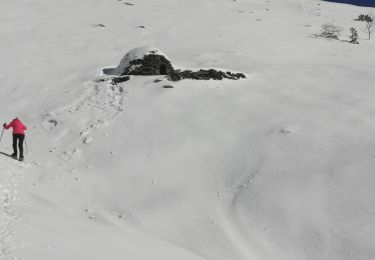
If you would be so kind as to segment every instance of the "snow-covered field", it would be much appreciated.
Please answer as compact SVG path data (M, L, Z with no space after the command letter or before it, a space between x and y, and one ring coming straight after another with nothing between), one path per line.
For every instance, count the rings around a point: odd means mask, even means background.
M331 260L375 260L375 40L368 41L364 23L352 21L360 14L374 14L374 9L312 0L131 0L24 0L12 1L0 0L0 90L0 118L7 123L17 115L29 128L26 139L28 148L25 162L17 162L0 153L0 260L101 260L106 259L159 260L295 260L308 259ZM144 45L157 47L165 53L177 68L216 68L244 72L249 78L237 81L192 81L168 82L163 76L137 77L113 87L101 69L116 66L128 50ZM348 40L350 27L358 28L360 45L314 37L326 22L343 27L342 40ZM0 144L1 153L11 153L11 132L6 131ZM172 83L172 90L162 87Z

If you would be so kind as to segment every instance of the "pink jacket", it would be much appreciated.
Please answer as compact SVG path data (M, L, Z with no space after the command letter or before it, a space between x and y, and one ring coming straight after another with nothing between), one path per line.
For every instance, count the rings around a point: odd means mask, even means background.
M25 132L24 131L28 128L17 118L16 118L9 124L4 126L5 129L9 129L11 126L13 129L13 134L25 134Z

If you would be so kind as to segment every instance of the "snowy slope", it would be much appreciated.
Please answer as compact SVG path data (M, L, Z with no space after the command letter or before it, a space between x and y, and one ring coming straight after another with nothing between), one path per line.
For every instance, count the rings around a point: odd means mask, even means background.
M374 41L367 41L364 24L352 21L361 13L372 13L372 9L311 0L221 0L191 1L167 0L101 1L97 0L63 1L21 0L1 2L0 28L2 32L0 70L1 105L0 117L7 122L17 115L28 125L26 162L21 163L1 154L0 195L0 259L40 260L45 259L220 259L246 260L301 259L375 259L375 202L373 169L375 165ZM173 83L174 89L162 88L169 83L162 77L133 77L122 85L112 86L101 69L117 66L125 53L131 49L144 45L160 48L178 68L220 68L247 73L248 79L237 81L184 81ZM314 38L324 23L333 23L344 28L342 38L347 39L351 25L359 30L360 45ZM11 134L5 131L0 147L0 152L11 153Z

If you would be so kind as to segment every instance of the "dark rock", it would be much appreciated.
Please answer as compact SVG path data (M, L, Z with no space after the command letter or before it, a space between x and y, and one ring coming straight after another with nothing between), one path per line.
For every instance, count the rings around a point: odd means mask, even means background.
M57 126L57 122L58 124L57 120L53 119L50 119L48 122L54 126Z
M96 83L99 83L107 81L107 79L101 78L94 80Z
M246 78L246 76L242 73L236 73L219 71L214 69L204 70L206 69L201 69L201 70L194 72L190 70L183 70L185 71L178 70L174 70L168 77L169 80L176 81L184 79L206 80L211 80L209 79L218 80L222 80L225 78L233 80L236 80L242 78Z
M221 80L223 79L223 75L224 73L220 71L217 71L213 69L210 69L209 71L209 75L212 79L217 80Z
M178 81L184 79L207 80L213 79L214 80L223 80L224 78L234 80L235 80L247 77L242 73L233 73L229 71L225 72L214 69L201 69L197 71L174 69L170 61L166 58L164 54L155 48L146 46L134 49L128 52L121 61L119 66L110 71L111 75L116 75L120 76L129 75L165 75L168 80L173 81ZM128 78L124 79L112 78L112 84L116 84L128 80ZM160 82L159 80L155 80L154 83Z
M124 76L120 77L115 77L111 79L111 83L112 85L116 85L120 83L128 81L131 78L128 76Z
M138 59L130 61L130 64L127 69L126 67L122 75L167 75L171 76L173 74L174 70L169 60L167 60L164 56L155 54L144 55L143 59Z
M97 24L93 26L100 27L106 27L106 25L102 24Z
M168 75L168 79L174 81L178 81L183 79L183 77L181 73L177 72L173 71L175 72L173 72Z
M238 73L234 75L238 78L246 78L245 74L241 73Z
M170 85L164 85L163 88L174 88L174 86Z
M194 73L190 70L185 70L181 72L182 77L185 78L192 78L192 73Z
M152 82L157 83L158 83L162 81L161 79L157 79Z

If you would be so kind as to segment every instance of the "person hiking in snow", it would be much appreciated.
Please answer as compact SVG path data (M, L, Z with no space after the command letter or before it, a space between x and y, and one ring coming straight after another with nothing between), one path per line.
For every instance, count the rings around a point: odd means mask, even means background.
M19 156L20 154L19 160L23 160L24 159L23 152L23 144L25 137L25 130L28 128L16 117L12 122L7 125L5 122L2 126L6 129L12 128L13 130L13 151L14 151L11 157L17 159L17 142L18 140Z

